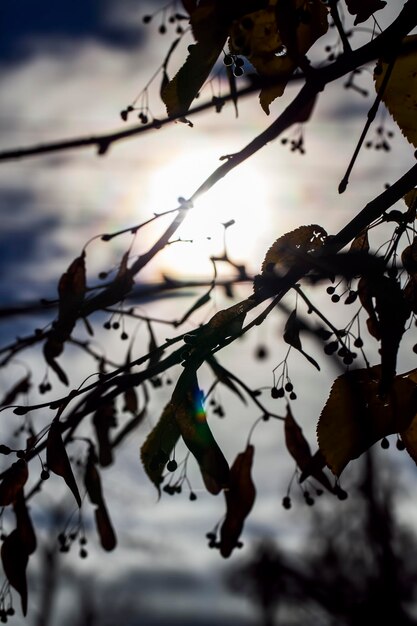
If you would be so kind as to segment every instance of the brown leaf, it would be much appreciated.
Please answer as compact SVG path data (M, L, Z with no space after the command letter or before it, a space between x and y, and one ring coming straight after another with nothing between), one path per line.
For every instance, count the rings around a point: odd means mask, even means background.
M409 35L402 40L405 46L396 59L384 91L381 96L384 103L406 139L416 148L417 144L417 124L416 120L417 106L417 100L415 84L415 78L417 70L417 35ZM381 58L377 64L374 73L375 86L377 93L379 93L390 63Z
M26 570L28 562L28 554L16 528L7 536L2 545L1 550L1 556L4 572L7 579L10 584L19 594L21 598L21 603L23 615L26 616L27 610L27 587Z
M62 439L60 425L59 421L53 421L50 427L47 440L46 449L46 460L48 468L57 475L62 477L73 494L79 507L81 507L81 499L65 446Z
M99 464L103 467L111 465L113 461L113 453L110 441L110 430L116 426L116 418L113 400L108 400L101 403L93 416L92 422L95 430L98 446L98 452Z
M302 473L311 460L311 453L310 446L303 434L301 429L298 425L293 416L289 405L287 405L287 413L284 424L286 445L289 452L296 462Z
M326 231L319 225L314 224L307 226L301 226L296 229L285 234L276 240L266 253L261 269L262 275L271 274L279 276L285 275L289 269L295 266L304 267L307 272L309 268L305 258L309 254L313 254L322 248L327 236Z
M417 412L417 384L409 374L397 375L389 391L384 398L378 397L381 378L381 365L366 369L360 369L347 372L336 379L320 417L317 429L319 447L328 466L335 475L339 476L349 461L358 457L380 439L390 434L405 432Z
M7 406L13 404L15 400L20 394L24 394L28 392L31 386L30 379L30 374L18 381L5 395L4 398L0 402L0 406Z
M350 251L357 252L363 252L368 253L370 248L369 241L368 233L368 229L363 229L359 234L352 242L350 247Z
M16 529L18 533L20 541L28 555L29 555L35 552L37 545L37 540L32 522L26 503L25 497L24 497L23 488L19 493L14 504L14 511L16 518L17 527Z
M124 391L123 396L124 401L123 410L129 412L133 415L136 415L138 408L138 400L135 388L133 387L129 387Z
M365 21L375 12L384 8L387 3L383 0L346 0L346 4L349 12L352 15L356 15L354 26Z
M106 507L104 501L102 501L99 507L96 508L95 513L95 517L96 525L102 547L107 551L111 551L116 547L117 541L115 533Z
M142 446L141 451L141 458L145 471L150 479L159 491L163 472L170 455L180 436L180 431L175 419L174 408L171 402L164 409L158 422L151 432Z
M84 482L88 496L92 504L99 505L103 502L103 497L100 476L96 466L97 459L94 451L92 447L90 447L84 474Z
M65 273L61 277L58 285L59 301L59 319L72 318L68 321L72 323L72 319L77 313L85 295L86 287L85 252L84 252L72 262Z
M2 482L0 484L0 506L3 507L14 503L21 492L28 478L28 467L26 462L24 459L20 459L12 464L10 468L5 471Z
M220 530L220 552L222 556L226 558L230 556L233 550L237 546L240 535L243 529L244 523L252 508L256 497L256 489L252 479L251 474L254 452L254 445L248 445L245 451L238 455L230 469L229 486L225 489L226 509L226 516Z

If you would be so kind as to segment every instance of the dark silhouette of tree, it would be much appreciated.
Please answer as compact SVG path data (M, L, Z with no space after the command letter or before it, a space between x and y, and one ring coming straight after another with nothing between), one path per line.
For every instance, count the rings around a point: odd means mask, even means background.
M359 486L342 508L320 509L312 520L306 545L294 555L270 542L261 543L243 565L232 567L226 579L228 586L236 592L248 595L259 608L264 626L271 626L282 623L303 624L308 620L316 623L354 625L373 621L380 624L398 624L409 626L416 623L412 610L417 591L415 586L417 542L414 532L400 523L395 513L395 495L398 487L389 474L382 479L375 471L375 462L369 452L364 459L364 467Z
M1 409L22 418L17 446L0 444L0 453L11 459L0 476L0 504L13 521L12 531L4 533L1 554L6 583L0 595L0 618L4 621L14 612L10 586L19 594L24 615L27 610L28 594L26 569L38 543L28 504L52 473L62 478L79 510L91 509L102 548L109 551L116 547L117 537L110 518L100 475L101 469L112 465L120 445L143 421L167 371L176 379L172 396L141 449L142 466L160 494L174 495L189 484L186 462L193 456L208 492L225 496L226 516L208 536L209 544L227 558L241 544L240 535L257 497L252 474L255 449L249 432L247 446L230 464L210 428L205 411L216 385L224 385L242 401L252 403L262 415L253 425L272 419L284 422L286 445L297 466L296 476L308 505L312 499L305 485L314 481L342 501L347 495L338 480L345 466L380 440L385 447L388 435L398 433L400 445L416 460L417 369L397 374L397 356L401 343L411 346L417 308L417 238L415 233L417 168L415 164L364 207L354 207L354 217L336 234L330 235L319 223L302 225L272 241L258 275L250 276L246 266L233 261L225 247L223 255L212 258L212 280L193 283L165 278L160 284L135 286L135 279L174 238L197 199L248 158L296 124L307 124L327 85L345 76L345 88L361 91L354 79L364 66L373 64L375 95L356 149L338 188L343 194L360 151L380 105L384 103L410 145L417 147L416 106L417 39L409 34L417 25L417 0L408 0L387 29L379 29L376 19L368 42L355 48L356 27L387 5L381 0L287 0L250 0L223 3L218 0L183 0L180 13L176 3L163 8L177 34L155 76L161 80L161 96L168 113L163 121L152 117L147 100L148 84L138 98L120 113L124 122L137 113L141 123L122 131L1 152L0 162L94 145L103 157L111 145L178 120L192 126L192 115L207 108L219 112L230 101L237 110L241 99L257 93L265 113L291 81L301 85L300 91L274 121L239 152L223 156L221 165L187 198L179 198L176 209L157 214L128 229L102 234L85 244L59 279L57 300L1 309L2 318L37 311L49 316L49 324L0 348L0 364L5 368L28 349L38 348L48 370L44 378L31 371L4 393ZM275 383L269 390L272 398L286 400L286 410L272 411L261 394L221 363L221 351L264 321L278 308L284 319L282 338L289 348L281 364L274 371ZM318 370L323 359L330 359L344 372L336 379L318 422L318 450L313 454L292 411L296 393L295 374L290 376L288 358L294 349ZM384 613L399 623L407 623L399 598L399 575L391 548L390 515L375 498L369 471L365 489L374 546L375 567L386 574L375 582L375 594L384 594ZM169 291L179 294L188 287L200 287L202 295L177 319L161 320L143 314L136 305ZM98 280L89 275L89 246L131 234L131 241L115 270L103 269ZM183 324L209 303L219 288L232 298L238 281L253 285L249 296L221 310L191 332L182 332ZM127 347L123 363L100 354L91 342L79 338L81 325L91 335L104 318L104 328L117 331ZM76 388L64 354L70 345L79 348L93 361L92 375ZM326 291L332 302L352 307L351 320L342 327L314 302L314 291ZM135 257L131 249L139 231L169 215L172 219L146 251ZM80 556L85 556L85 536L80 514L79 521L59 534L59 549L66 553L75 541L79 544ZM193 107L193 102L214 72L223 75L228 92ZM188 34L193 41L178 73L170 77L172 57L180 40ZM123 325L127 319L143 323L148 335L139 350ZM275 591L262 582L259 591L267 625ZM319 48L330 23L338 34L338 46ZM389 134L379 125L376 148L389 152ZM202 390L199 379L203 365L210 373L212 382L207 392ZM154 328L162 322L173 332L160 344ZM287 142L292 151L304 154L303 134ZM227 264L234 274L228 281L218 279L218 264ZM316 339L317 354L309 354L302 343L307 334ZM374 252L373 238L382 228L388 243ZM174 449L181 440L189 450L186 457L178 463ZM264 572L274 565L265 554L258 568ZM52 385L58 381L70 391L55 395ZM380 351L377 360L368 357L375 340ZM356 19L351 29L344 26L347 12ZM35 421L46 409L54 417ZM309 53L313 45L320 50L319 60ZM287 304L287 294L296 294L296 304ZM285 508L292 506L289 492L282 501ZM346 616L347 599L340 597L340 606ZM31 460L42 459L40 474ZM247 81L241 89L238 79L246 73ZM362 603L358 610L363 614L369 609ZM47 399L36 401L36 390ZM190 501L198 498L190 487ZM165 33L168 25L161 23L160 32Z

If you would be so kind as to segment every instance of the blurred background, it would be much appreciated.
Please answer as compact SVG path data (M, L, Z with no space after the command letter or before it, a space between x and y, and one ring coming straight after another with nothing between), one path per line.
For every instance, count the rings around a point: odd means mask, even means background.
M242 536L244 546L227 561L208 548L206 536L224 516L224 496L213 497L204 490L197 468L190 462L187 473L197 500L189 501L189 491L160 498L141 467L138 449L170 396L178 370L162 377L161 386L153 392L147 417L119 451L113 466L102 473L105 496L118 538L117 550L107 554L100 548L89 511L84 514L88 556L82 559L75 544L67 554L58 553L56 536L73 523L73 503L53 479L32 505L41 547L29 565L29 614L25 622L18 607L13 623L46 626L54 624L150 626L191 625L356 624L364 614L381 623L412 624L416 612L413 582L415 575L415 465L393 442L388 450L377 449L345 472L342 482L350 497L344 503L311 489L314 506L309 506L297 484L292 484L290 511L281 506L295 469L284 444L282 422L271 420L258 424L250 438L256 449L254 471L258 499ZM58 278L90 238L142 223L157 213L176 208L179 197L188 198L219 164L220 156L238 151L268 126L298 91L295 83L272 105L269 119L260 108L256 95L238 101L238 118L230 103L218 115L213 109L192 118L193 127L178 122L113 145L103 157L89 148L0 163L0 301L2 309L55 298ZM164 279L211 281L211 256L224 253L225 223L235 220L226 233L228 256L252 275L258 273L267 249L278 236L303 224L319 223L332 235L414 162L413 151L382 110L369 135L370 149L361 152L347 191L340 197L337 189L355 147L373 97L372 68L365 68L346 89L346 78L326 88L307 126L288 131L286 144L276 140L231 173L196 203L177 235L181 239L167 247L137 278L138 287ZM148 103L147 116L163 119L165 110L159 99L160 75L143 91L167 54L178 24L169 22L172 6L153 15L162 6L157 2L90 0L86 2L3 0L0 10L0 151L123 128L120 112L137 98L136 107ZM287 316L280 311L220 355L220 361L260 393L263 401L276 413L285 415L285 400L271 400L274 372L288 350L280 337ZM305 348L321 360L319 373L299 354L290 354L289 369L297 396L292 410L315 451L315 425L338 369L317 344L306 340ZM244 449L251 426L261 415L254 405L245 405L226 388L216 389L215 406L224 408L225 418L208 408L210 425L229 462ZM165 320L180 319L205 288L192 287L139 303L147 316ZM106 243L96 239L87 248L88 281L96 284L98 273L116 266L133 238L128 234ZM0 318L0 338L3 346L51 322L50 314L39 311ZM39 385L46 369L39 351L29 350L0 371L2 393L30 368ZM95 317L94 347L119 364L127 351L118 331L104 329L105 315ZM74 347L62 357L76 387L93 371L95 362ZM232 300L219 288L211 302L187 321L184 330L192 330ZM169 216L140 231L131 248L133 257L147 250L166 226ZM352 316L352 311L316 290L313 303L326 308L337 326ZM337 33L332 30L314 46L313 59L339 52ZM128 335L137 334L133 348L136 358L147 351L147 328L125 320ZM227 85L220 76L201 90L200 101L227 94ZM374 24L371 19L352 38L353 46L370 40ZM186 36L171 60L170 75L182 62L189 41ZM4 438L19 426L14 415L1 414ZM402 7L400 2L377 14L382 28ZM174 333L168 325L154 324L158 342ZM403 351L398 371L412 368L411 351ZM234 298L247 297L252 285L235 286ZM303 136L305 155L291 149L291 141ZM390 149L375 149L381 138L381 127ZM220 268L222 277L234 276L231 266ZM376 345L367 354L373 364L377 362ZM50 398L63 390L54 380ZM132 113L126 125L141 122ZM36 385L27 401L37 400ZM145 26L142 16L155 15Z

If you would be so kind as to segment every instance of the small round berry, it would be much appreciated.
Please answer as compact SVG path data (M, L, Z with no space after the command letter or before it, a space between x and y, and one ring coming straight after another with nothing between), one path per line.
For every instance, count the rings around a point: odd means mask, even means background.
M388 440L385 436L381 441L381 447L384 449L388 449L390 445Z
M224 65L228 67L232 65L233 65L233 58L231 55L227 54L226 56L225 54L223 61Z
M79 552L79 557L85 559L88 555L88 553L86 549L85 548L81 548Z
M243 75L244 73L243 67L235 66L233 73L235 77L239 77Z
M289 392L293 391L293 384L291 382L287 382L285 386L285 391Z
M189 496L189 500L192 501L193 501L197 500L197 496L194 492L190 492Z
M173 472L177 469L178 465L176 461L173 459L167 463L167 467L166 465L168 471Z
M397 449L401 451L403 451L405 449L405 445L402 439L398 438L396 444Z
M280 397L279 393L279 389L275 387L274 387L272 388L271 389L271 397L274 399L278 399Z
M331 301L335 303L338 303L340 300L340 296L337 294L333 294L331 297Z
M297 396L295 392L291 392L289 395L290 400L296 400L297 398Z
M142 22L145 24L149 24L152 19L152 15L144 15L142 19Z
M334 294L335 290L335 288L331 286L329 286L328 288L327 286L326 292L330 295Z
M355 340L353 345L357 348L362 348L363 346L363 341L361 337L357 337Z
M290 497L289 496L285 496L282 501L282 505L284 509L289 510L291 507L292 506Z
M47 470L43 469L40 476L41 480L48 480L50 476L50 474Z

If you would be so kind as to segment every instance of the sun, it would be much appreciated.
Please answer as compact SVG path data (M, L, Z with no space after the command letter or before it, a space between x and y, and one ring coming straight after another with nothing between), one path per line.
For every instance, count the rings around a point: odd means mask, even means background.
M249 271L254 260L260 258L264 241L269 241L268 225L271 219L271 211L268 182L267 178L255 164L248 162L239 167L239 172L231 172L208 192L197 200L171 244L164 249L156 260L160 272L170 276L191 278L212 276L211 256L223 253L225 227L222 225L234 221L233 226L227 229L227 253L235 262L247 264ZM219 165L218 150L195 149L178 154L173 158L154 168L149 178L147 198L147 204L156 213L177 206L179 197L188 198Z

